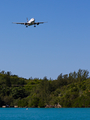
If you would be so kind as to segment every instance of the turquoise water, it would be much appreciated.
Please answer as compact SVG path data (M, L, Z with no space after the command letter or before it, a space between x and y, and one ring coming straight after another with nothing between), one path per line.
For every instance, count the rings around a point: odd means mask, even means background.
M0 120L90 120L90 108L0 108Z

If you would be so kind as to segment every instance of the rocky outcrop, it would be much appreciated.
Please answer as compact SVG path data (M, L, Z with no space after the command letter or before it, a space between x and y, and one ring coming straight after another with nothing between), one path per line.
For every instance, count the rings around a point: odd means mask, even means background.
M2 108L6 108L6 106L2 106Z
M62 106L58 103L59 104L51 105L46 105L45 108L62 108Z
M14 106L14 108L18 108L18 106Z

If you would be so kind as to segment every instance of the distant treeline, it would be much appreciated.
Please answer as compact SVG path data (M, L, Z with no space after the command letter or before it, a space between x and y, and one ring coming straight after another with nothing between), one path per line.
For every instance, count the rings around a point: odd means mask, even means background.
M0 107L5 106L9 106L14 107L12 106L25 107L44 107L48 105L53 106L59 104L63 107L90 107L90 82L89 73L87 70L83 70L79 69L78 72L73 72L68 74L62 75L62 73L54 80L50 80L45 77L42 79L35 78L33 79L31 78L27 79L19 77L16 75L12 75L11 72L6 72L4 71L0 72Z

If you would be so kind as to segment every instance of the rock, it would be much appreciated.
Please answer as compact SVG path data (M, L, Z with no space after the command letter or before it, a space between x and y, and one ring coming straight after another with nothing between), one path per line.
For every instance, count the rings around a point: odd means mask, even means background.
M62 107L59 103L55 105L46 105L45 108L62 108Z
M6 108L6 106L2 106L2 108Z

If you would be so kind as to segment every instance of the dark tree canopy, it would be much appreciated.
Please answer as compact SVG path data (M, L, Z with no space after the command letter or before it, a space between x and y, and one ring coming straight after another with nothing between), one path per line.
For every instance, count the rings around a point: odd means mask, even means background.
M59 104L63 107L90 107L90 84L89 71L79 69L78 72L71 72L68 74L63 75L62 73L58 76L56 80L47 79L47 77L42 78L44 79L34 78L35 79L31 78L27 79L18 77L17 75L12 75L11 72L7 72L3 71L0 72L0 107L4 105L13 106L17 105L19 107L40 107L53 106L53 107Z

